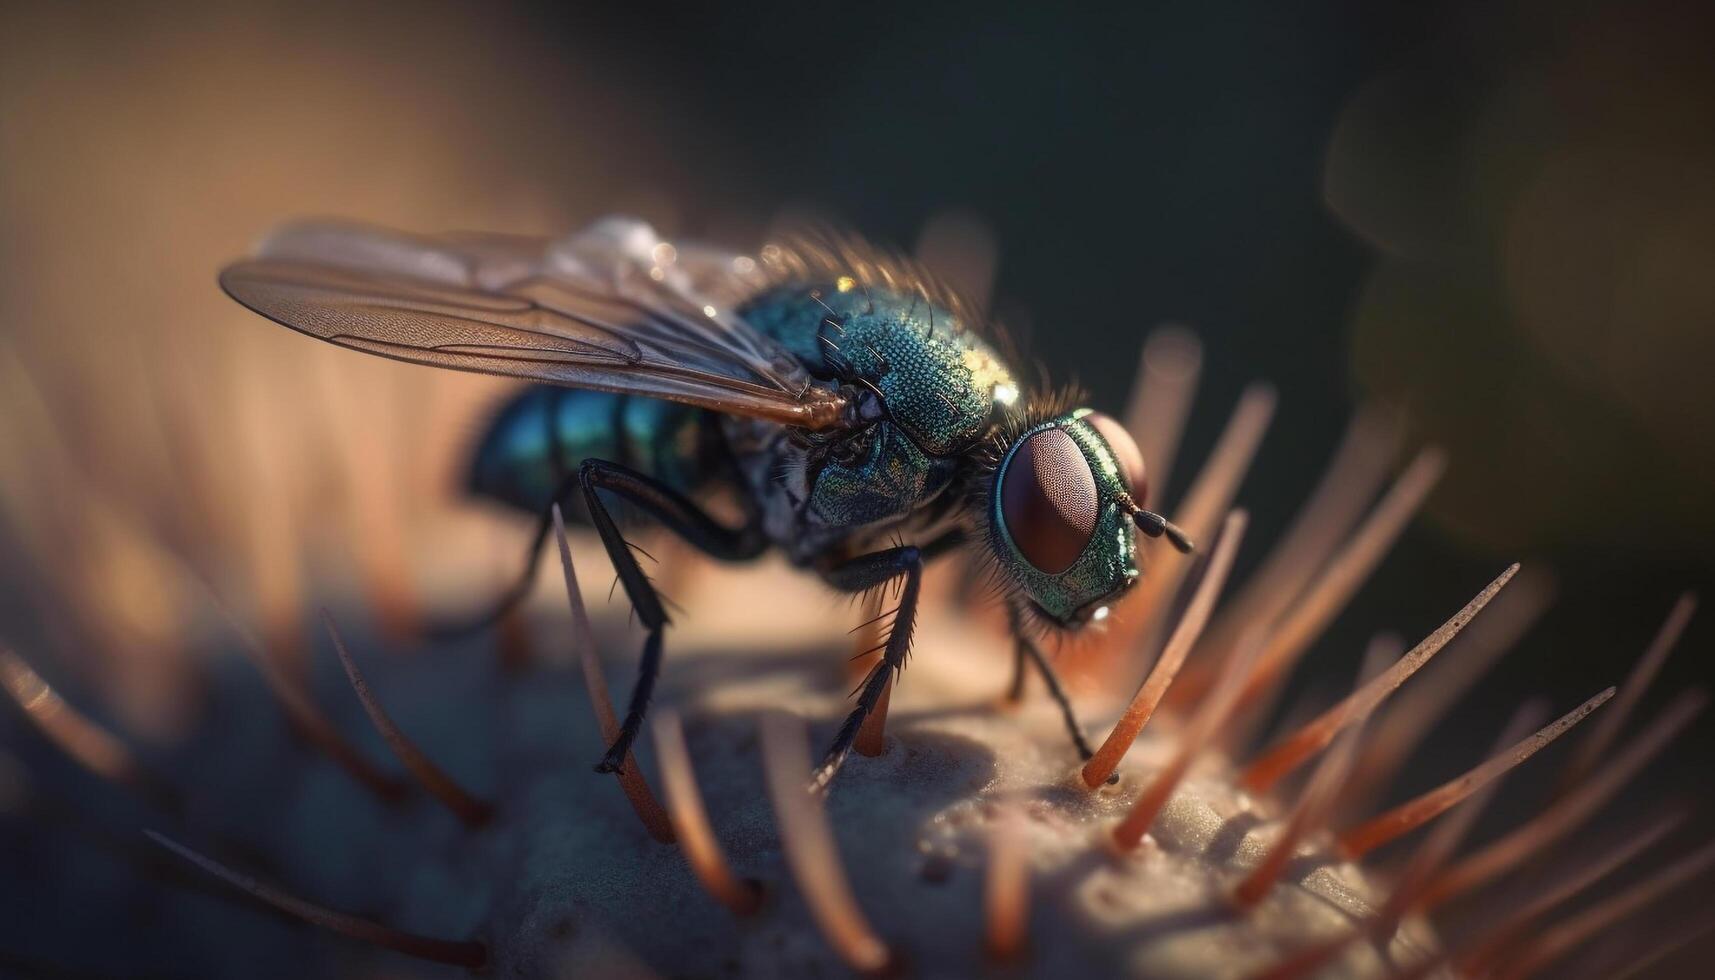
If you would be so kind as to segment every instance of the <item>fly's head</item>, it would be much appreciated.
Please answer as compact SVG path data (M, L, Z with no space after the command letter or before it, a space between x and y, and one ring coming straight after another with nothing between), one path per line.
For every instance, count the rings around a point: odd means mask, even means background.
M1025 424L1000 437L986 487L987 544L1017 604L1051 628L1076 629L1105 618L1112 602L1132 586L1139 576L1134 546L1136 532L1167 536L1184 551L1191 546L1171 523L1142 508L1148 491L1143 457L1124 427L1112 418L1084 407Z

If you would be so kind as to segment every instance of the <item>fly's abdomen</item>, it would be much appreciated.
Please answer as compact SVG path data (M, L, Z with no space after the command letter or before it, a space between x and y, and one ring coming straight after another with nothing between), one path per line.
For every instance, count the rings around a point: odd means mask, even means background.
M710 477L718 437L706 411L686 405L629 395L539 385L526 388L502 407L478 443L468 481L470 492L537 514L542 514L565 475L574 473L585 458L599 458L634 469L687 494L697 491Z

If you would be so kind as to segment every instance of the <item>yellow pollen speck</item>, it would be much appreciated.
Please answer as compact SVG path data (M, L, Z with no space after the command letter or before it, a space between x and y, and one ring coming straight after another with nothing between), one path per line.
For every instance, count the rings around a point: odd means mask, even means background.
M838 292L843 293L851 291L856 285L854 278L847 276L841 276L836 281L836 285Z
M963 365L970 374L972 387L978 391L989 390L995 400L1008 404L1017 397L1018 389L1007 369L988 352L973 347L965 349L961 355ZM1009 390L1012 398L1006 397Z

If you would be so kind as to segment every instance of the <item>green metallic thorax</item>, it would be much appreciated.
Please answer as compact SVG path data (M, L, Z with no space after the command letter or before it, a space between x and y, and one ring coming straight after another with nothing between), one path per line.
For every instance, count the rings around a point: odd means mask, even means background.
M834 283L783 286L760 296L741 310L746 321L778 342L820 378L863 388L877 397L884 414L849 444L820 462L806 510L811 537L904 519L943 491L953 479L962 454L986 434L993 420L997 397L1015 397L1016 381L991 348L950 312L916 295L903 295L842 280Z
M755 299L743 312L753 326L777 340L821 378L869 381L881 394L893 422L926 454L948 456L967 447L987 431L999 384L1016 391L1016 382L990 346L950 313L921 298L851 285L842 291L838 284L782 287Z

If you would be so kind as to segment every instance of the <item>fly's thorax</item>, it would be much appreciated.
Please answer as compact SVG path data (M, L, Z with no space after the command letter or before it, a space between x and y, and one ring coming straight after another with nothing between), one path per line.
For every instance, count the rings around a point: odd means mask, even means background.
M775 424L731 415L722 419L722 430L740 476L759 507L765 533L796 563L807 564L823 558L830 547L865 539L867 533L900 526L921 516L930 502L947 499L944 493L956 477L958 458L928 456L885 419L821 442Z
M951 481L955 471L955 458L926 454L892 422L883 420L842 438L822 459L810 492L808 513L824 526L854 528L900 520L943 491Z
M799 541L825 533L853 533L900 524L918 515L950 487L969 449L989 435L999 412L1017 398L1016 381L992 348L953 313L914 291L908 294L839 277L827 282L802 282L773 287L740 308L741 315L755 328L782 345L819 378L852 390L859 403L869 407L861 422L810 453L801 472L806 481L795 530Z
M1138 577L1134 548L1135 526L1124 504L1131 499L1127 462L1097 424L1101 418L1083 407L1024 429L1007 447L988 486L987 518L989 546L1005 575L1046 620L1070 628L1105 615L1106 603L1130 587Z
M1017 381L992 348L953 313L915 293L903 294L842 278L826 284L797 284L780 287L761 295L742 310L747 321L788 348L819 377L872 388L878 395L892 424L926 456L953 456L985 436L999 408L1010 406L1018 397Z

